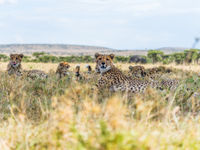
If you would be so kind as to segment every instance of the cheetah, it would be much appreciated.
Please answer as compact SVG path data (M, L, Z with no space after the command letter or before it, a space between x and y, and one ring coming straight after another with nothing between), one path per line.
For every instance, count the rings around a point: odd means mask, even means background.
M129 76L133 76L135 78L142 78L146 75L145 70L146 69L142 66L129 66L129 73L128 71Z
M48 76L44 71L38 70L31 70L27 71L27 77L34 80L35 79L47 79L48 77Z
M80 65L77 65L75 69L75 74L76 80L82 80L83 78L83 77L80 73Z
M157 80L155 81L159 81L160 87L160 89L167 89L174 90L179 86L180 82L178 79L170 79L168 76L170 72L171 74L172 70L173 69L166 68L162 66L157 67L151 68L146 70L146 76L150 79L154 81Z
M96 64L95 68L95 72L96 74L100 74L100 71L97 64Z
M69 63L65 62L61 62L58 66L56 72L56 73L60 79L70 74L69 73L68 71L70 67Z
M7 71L9 75L23 76L22 75L22 69L21 62L24 56L23 54L10 54L10 60L8 65L7 66Z
M92 72L92 68L89 64L87 65L86 66L86 67L88 71L87 70L88 74L91 74Z
M170 69L168 69L162 66L158 66L160 67L157 67L146 69L145 74L146 77L148 77L153 80L160 78L161 76L167 73L171 73L173 71Z
M141 92L145 91L146 88L150 86L153 87L155 86L154 82L146 80L142 80L136 79L131 78L122 73L119 69L115 67L113 63L114 55L115 54L105 55L97 53L95 54L96 62L96 67L100 72L100 79L98 80L97 87L100 90L106 88L113 92L122 91L122 92L135 93Z
M75 77L77 81L81 81L83 83L89 83L94 82L98 79L98 75L100 75L92 71L91 65L90 67L86 66L88 69L88 71L86 72L82 72L81 74L80 69L80 65L76 65L75 72Z
M22 67L21 63L24 56L23 54L10 54L10 61L7 67L7 71L9 75L23 76L24 74L27 77L33 79L40 78L44 79L42 78L47 78L48 76L47 74L42 71L38 70L32 70L26 71L28 70L23 70Z
M94 82L96 82L100 74L99 75L100 72L98 70L97 68L96 70L97 66L93 72L91 65L87 65L86 64L87 72L85 72L84 71L83 76L86 81L87 82L91 82L89 83Z
M134 78L144 79L144 78L152 80L156 80L160 78L161 78L161 76L165 75L165 74L173 72L170 70L172 69L168 69L162 66L152 68L146 69L142 66L129 66L129 76L132 76Z
M176 79L161 79L160 84L160 88L161 90L166 89L174 90L177 89L178 85L179 87L180 81Z

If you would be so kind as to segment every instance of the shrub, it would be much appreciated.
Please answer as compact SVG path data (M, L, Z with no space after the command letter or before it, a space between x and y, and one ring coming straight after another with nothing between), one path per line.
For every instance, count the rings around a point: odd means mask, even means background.
M180 53L182 52L178 53L174 53L173 56L176 63L177 64L183 64L184 60L185 57L183 56L185 56L184 53Z
M162 60L162 56L165 54L161 51L155 50L149 50L147 55L148 55L149 58L152 59L153 64L154 63L161 62Z
M3 61L4 62L9 60L9 57L7 55L1 54L0 55L0 61Z
M128 57L124 56L115 56L115 60L113 61L118 62L123 62L128 63L130 59L130 57L126 56Z

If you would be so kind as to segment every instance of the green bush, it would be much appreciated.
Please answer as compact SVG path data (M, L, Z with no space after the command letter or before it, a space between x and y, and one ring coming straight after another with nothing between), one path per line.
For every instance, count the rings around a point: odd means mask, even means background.
M175 53L173 54L175 62L177 63L175 64L183 64L185 57L184 58L184 53L180 53L182 52L178 53Z
M131 57L121 56L116 56L114 61L117 62L125 62L125 63L129 62L130 58Z
M31 57L32 56L24 56L23 58L23 62L32 62Z
M189 49L191 50L186 50L184 51L185 57L185 62L189 64L190 63L198 62L199 56L200 58L199 51L200 50L193 49Z
M3 61L4 62L9 60L9 57L7 55L1 54L0 55L0 61Z
M41 56L42 56L47 54L44 52L34 52L32 55L37 58Z
M184 62L189 64L190 63L198 63L198 62L200 58L200 51L197 49L189 49L191 50L186 50L183 52L174 53L170 54L165 54L161 51L157 50L149 50L147 56L141 56L144 57L147 61L147 63L157 63L159 62L165 64L169 64L175 62L177 63L175 64L183 64ZM36 52L31 55L33 56L27 56L25 55L23 59L24 62L31 62L56 63L63 62L63 61L71 63L91 63L95 61L94 57L86 55L87 56L54 56L44 52ZM118 62L128 63L130 59L130 56L116 56L114 60L115 63ZM9 60L9 58L7 55L1 54L0 55L0 60L1 62L5 62Z
M164 55L162 56L163 60L163 64L169 64L173 62L174 60L174 59L173 55Z
M161 51L155 50L150 50L150 52L149 50L147 55L151 60L152 58L152 62L155 63L163 61L162 60L162 56L165 54Z

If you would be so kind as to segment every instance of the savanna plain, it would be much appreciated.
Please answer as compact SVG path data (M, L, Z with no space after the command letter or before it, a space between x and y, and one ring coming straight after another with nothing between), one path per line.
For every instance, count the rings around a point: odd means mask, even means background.
M87 64L80 64L81 68L81 72L84 77L81 81L77 81L74 74L74 69L76 64L70 64L70 75L62 79L56 77L55 71L58 64L44 63L22 63L23 69L38 69L43 70L49 74L48 78L44 80L31 80L7 75L6 70L7 63L1 62L0 68L0 150L43 150L47 149L54 150L147 150L200 150L200 78L199 73L200 69L200 65L174 65L176 64L165 65L165 67L172 69L172 73L166 74L171 78L180 80L180 84L176 90L167 90L169 89L160 90L149 88L143 93L136 94L130 98L127 98L126 94L120 93L111 93L106 91L99 93L95 85L100 75L93 73L88 75L85 66ZM121 63L117 63L116 66L126 73L130 64ZM145 69L161 65L144 65ZM91 63L93 70L96 64Z

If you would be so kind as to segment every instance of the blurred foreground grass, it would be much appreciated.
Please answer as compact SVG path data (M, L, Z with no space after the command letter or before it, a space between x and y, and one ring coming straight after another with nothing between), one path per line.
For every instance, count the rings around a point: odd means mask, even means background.
M106 91L100 94L94 85L98 77L92 77L92 79L78 82L72 77L67 77L61 80L57 79L54 73L55 66L51 66L51 64L44 64L50 66L51 71L45 70L50 73L48 80L37 80L33 81L26 79L21 79L7 76L5 72L0 72L0 149L5 150L21 150L28 149L32 150L55 149L86 150L153 150L194 149L200 149L200 122L199 118L200 104L200 78L195 72L189 71L176 70L172 77L176 77L183 80L181 84L176 91L167 91L169 90L158 91L154 89L149 89L144 93L134 95L131 99L127 99L127 96L120 93L111 94ZM127 68L124 64L116 64L125 71ZM31 67L36 68L33 63ZM42 68L42 64L37 66ZM28 66L24 65L25 69ZM71 71L74 71L72 66Z

